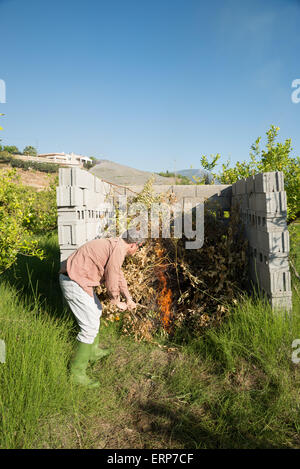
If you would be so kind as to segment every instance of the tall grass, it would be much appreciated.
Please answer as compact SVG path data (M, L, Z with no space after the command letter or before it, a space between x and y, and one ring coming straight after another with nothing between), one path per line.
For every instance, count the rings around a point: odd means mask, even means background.
M149 344L138 344L128 337L120 336L117 325L101 326L101 340L114 349L113 354L94 366L93 373L102 385L98 391L70 387L68 376L68 363L73 347L76 328L72 316L63 304L58 282L59 256L57 236L41 237L40 242L47 252L47 259L43 261L33 258L20 258L16 266L9 271L0 285L0 339L5 340L7 351L6 364L0 364L0 448L15 448L49 447L54 448L288 448L300 448L300 365L292 362L292 341L300 337L300 298L295 290L293 297L293 314L275 313L258 298L241 297L239 303L231 306L231 313L220 328L207 330L201 337L191 339L182 346L172 342L161 343L162 348Z
M67 308L63 303L57 277L59 262L57 236L43 236L40 240L40 244L46 250L46 259L42 261L36 258L19 257L18 262L2 277L0 285L0 338L6 342L6 362L0 365L0 448L30 448L34 443L40 422L56 414L75 412L80 398L80 390L74 390L70 385L68 374L68 364L72 351L74 339L74 321Z
M280 312L274 312L269 305L258 298L250 298L245 296L241 298L237 305L231 308L229 319L224 325L219 328L209 330L205 335L205 340L196 341L201 351L217 360L219 364L228 370L234 369L236 361L240 358L250 360L258 365L269 369L275 365L278 366L278 359L283 360L284 356L288 362L291 354L285 354L291 351L291 344L294 338L300 337L300 320L299 309L297 314L295 306L294 313Z
M66 316L56 321L45 311L40 310L38 301L31 303L23 299L18 299L17 291L6 283L1 283L0 288L0 336L6 345L6 362L0 365L0 381L1 385L0 400L0 448L30 448L35 437L38 425L40 419L72 408L74 396L68 380L67 366L71 351L70 330L71 323Z

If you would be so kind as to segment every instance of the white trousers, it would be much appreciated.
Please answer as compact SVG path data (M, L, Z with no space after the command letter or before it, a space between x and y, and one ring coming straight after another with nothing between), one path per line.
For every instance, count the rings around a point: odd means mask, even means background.
M86 292L74 281L73 281L67 276L63 274L59 274L59 282L63 295L66 300L76 319L80 329L80 331L77 336L77 340L88 344L92 344L99 330L100 324L100 318L102 314L102 306L96 294L92 297Z

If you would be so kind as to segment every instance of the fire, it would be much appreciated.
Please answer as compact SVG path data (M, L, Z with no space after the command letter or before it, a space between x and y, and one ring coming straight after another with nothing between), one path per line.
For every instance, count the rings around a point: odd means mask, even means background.
M161 289L160 295L158 299L158 303L160 307L162 314L162 318L161 318L163 326L165 330L169 330L170 328L172 311L171 313L172 293L171 289L167 285L167 279L164 272L165 270L165 264L159 264L156 271L157 277L159 281ZM156 245L155 251L158 257L161 257L164 253L164 249L159 245Z

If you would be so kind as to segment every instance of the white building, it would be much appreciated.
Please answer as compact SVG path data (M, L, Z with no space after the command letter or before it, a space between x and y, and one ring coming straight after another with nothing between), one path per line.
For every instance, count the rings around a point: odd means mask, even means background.
M64 163L70 165L79 166L83 165L83 163L91 162L92 164L92 160L91 158L73 153L66 153L62 152L64 153L57 153L39 154L38 157L41 158L45 158L48 162L49 160L56 163Z

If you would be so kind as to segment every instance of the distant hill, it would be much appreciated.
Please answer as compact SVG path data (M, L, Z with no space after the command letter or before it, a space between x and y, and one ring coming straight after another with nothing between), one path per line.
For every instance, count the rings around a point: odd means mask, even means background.
M119 164L108 160L98 160L98 163L89 170L93 174L100 178L113 183L123 185L144 185L153 173L132 168L128 166ZM173 184L174 182L173 178L163 177L156 174L154 184Z
M144 185L153 173L155 178L154 184L167 184L165 185L175 184L175 177L169 177L161 176L158 174L140 170L108 160L103 159L101 160L97 160L97 164L89 170L91 173L102 179L115 184L126 185ZM212 177L210 173L202 169L184 169L175 172L186 177L195 182L191 176L202 177L206 175L211 179ZM178 178L177 176L176 183L178 183Z

